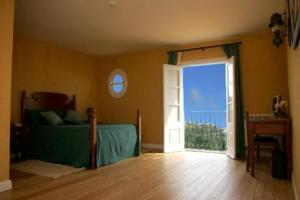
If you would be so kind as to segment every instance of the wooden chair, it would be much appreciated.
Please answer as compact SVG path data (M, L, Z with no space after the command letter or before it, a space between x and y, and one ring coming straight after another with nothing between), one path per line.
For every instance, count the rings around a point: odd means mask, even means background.
M271 151L275 150L279 148L279 144L276 138L275 138L271 136L256 135L255 137L254 135L254 140L253 151L256 151L256 158L258 163L260 159L260 151L262 150L266 150ZM246 111L244 115L245 123L245 132L247 136L247 140L249 144L250 139L249 130L248 132L249 117L249 113L247 112ZM247 149L246 160L246 170L249 171L249 167L254 165L251 165L250 161L253 162L255 162L250 159L250 152L251 150L248 145Z

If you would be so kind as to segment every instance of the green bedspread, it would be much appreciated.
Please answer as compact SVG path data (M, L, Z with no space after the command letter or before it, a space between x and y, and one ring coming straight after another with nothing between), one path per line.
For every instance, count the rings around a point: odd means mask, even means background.
M97 167L110 164L129 157L136 156L138 152L137 139L136 129L134 125L124 124L117 125L98 125L97 128ZM100 129L101 134L98 133ZM99 144L100 139L100 146Z
M88 168L90 165L90 139L89 135L90 125L70 125L48 126L42 126L35 126L31 127L30 136L30 148L29 150L31 158L55 163L59 163L76 167L84 167ZM110 164L130 157L138 155L138 141L135 126L130 124L120 124L116 125L97 125L97 146L96 150L97 158L97 167Z

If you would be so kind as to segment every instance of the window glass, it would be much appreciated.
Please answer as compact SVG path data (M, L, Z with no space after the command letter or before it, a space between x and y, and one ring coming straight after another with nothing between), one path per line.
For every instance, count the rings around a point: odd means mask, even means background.
M123 85L114 85L113 88L114 92L118 93L122 92L123 88Z
M125 94L127 87L127 79L126 75L124 71L120 69L115 69L111 74L109 78L109 90L112 96L118 98L119 98Z
M115 74L114 79L113 77L113 82L116 83L123 83L123 81L124 81L122 76L119 74Z
M116 74L113 79L112 83L113 91L117 93L123 92L122 91L124 88L124 82L123 78L120 74Z

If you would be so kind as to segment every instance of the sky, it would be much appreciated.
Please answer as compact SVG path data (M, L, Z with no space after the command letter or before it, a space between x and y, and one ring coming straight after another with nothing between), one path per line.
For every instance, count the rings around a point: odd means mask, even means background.
M183 69L184 89L184 100L185 120L188 121L194 120L200 121L206 123L210 121L222 127L226 126L226 107L226 99L225 76L225 64L214 64L212 65L201 66L191 67L186 67ZM194 112L196 111L202 111L200 112Z

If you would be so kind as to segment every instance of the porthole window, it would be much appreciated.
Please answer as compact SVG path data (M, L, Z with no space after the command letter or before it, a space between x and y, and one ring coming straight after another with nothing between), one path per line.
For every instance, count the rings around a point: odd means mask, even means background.
M125 73L122 69L117 69L113 71L112 71L109 77L108 84L109 91L112 96L116 98L118 98L122 97L125 93L127 89L127 77Z

